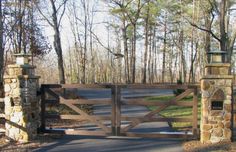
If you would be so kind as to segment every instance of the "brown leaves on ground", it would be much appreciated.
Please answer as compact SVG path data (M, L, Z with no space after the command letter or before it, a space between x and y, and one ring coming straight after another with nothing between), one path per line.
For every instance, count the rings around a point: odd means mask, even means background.
M184 142L183 147L185 152L236 152L236 141L235 143L225 142L214 144L203 144L199 141L190 141L185 143Z
M34 149L41 147L42 145L53 141L53 140L61 138L62 135L54 134L39 134L36 139L31 142L27 143L21 143L17 142L9 141L7 139L4 135L0 135L0 151L3 152L25 152L32 151Z

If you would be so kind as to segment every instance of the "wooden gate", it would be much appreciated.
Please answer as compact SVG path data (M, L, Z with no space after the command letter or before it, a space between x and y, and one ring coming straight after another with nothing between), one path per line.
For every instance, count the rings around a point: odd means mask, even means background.
M131 99L126 99L119 95L116 97L122 102L117 102L116 113L116 119L117 124L116 128L120 129L117 132L121 135L136 137L141 137L164 138L198 138L199 134L198 123L198 85L129 85L125 86L117 87L117 92L120 94L122 88L131 89L131 90L136 89L154 89L152 88L159 89L182 89L184 92L175 97L167 101L159 101L151 100L153 101L148 101L142 98L140 99L135 98ZM192 129L187 131L180 131L182 132L177 131L167 132L169 131L163 132L155 132L149 131L145 133L141 132L130 131L134 128L140 124L149 122L166 122L170 123L175 122L190 122L192 125ZM131 117L128 115L124 116L121 114L122 106L126 105L133 106L131 105L148 106L157 106L157 110L150 111L142 116L135 117ZM160 112L166 109L171 106L190 107L192 108L192 116L184 118L172 117L164 117L160 115ZM190 93L193 97L191 102L184 102L179 100L190 95ZM122 121L129 121L129 124L121 128Z
M110 135L115 134L111 129L115 127L113 125L110 127L104 124L105 119L106 120L111 121L111 124L114 124L115 119L113 115L115 114L111 112L111 114L106 116L102 115L102 116L89 114L82 110L77 106L75 106L79 104L82 105L84 104L89 105L113 105L111 99L95 99L91 100L85 99L68 99L65 95L66 89L78 89L82 88L82 89L86 88L99 89L110 88L112 89L111 85L76 85L78 84L72 85L57 85L51 84L53 85L42 85L41 92L42 92L41 109L42 113L41 114L41 131L49 133L51 132L58 133L70 134L77 135L75 134L83 135L106 136ZM70 120L87 121L93 123L99 127L99 129L91 131L87 130L71 129L60 129L50 128L46 127L46 120L48 119L53 119ZM47 107L50 105L60 105L58 104L62 104L68 107L78 114L74 115L68 115L50 114L46 112ZM112 106L112 110L110 111L114 111L114 106ZM46 97L50 94L51 98Z
M149 137L154 138L197 138L199 134L198 123L198 86L194 85L134 85L82 85L78 84L70 85L67 84L63 85L56 85L42 85L41 92L42 92L41 109L41 130L44 132L54 132L68 134L90 135L97 136L107 136L111 135L120 136ZM148 101L143 98L138 99L132 97L131 99L122 94L122 90L131 90L134 89L182 89L185 91L179 95L168 101L163 102L157 101ZM191 122L192 126L191 131L179 132L164 133L142 132L132 132L132 129L141 124L147 122ZM80 130L76 128L67 130L59 130L47 127L46 125L47 119L52 119L85 120L94 124L100 129L98 130ZM97 89L109 89L111 93L110 99L68 99L65 94L65 89L86 89L84 88ZM169 118L161 117L160 118L159 113L164 110L171 106L192 107L192 118L179 118L173 117ZM132 105L145 106L157 106L157 109L152 111L148 112L142 116L134 116L126 115L122 113L122 109L126 106L134 106ZM109 106L111 111L106 115L99 115L89 114L78 108L77 104L96 105L105 105ZM56 105L62 104L68 107L77 113L76 115L62 115L50 114L46 112L49 105ZM190 94L194 96L192 102L185 102L179 101ZM47 97L51 95L51 98Z

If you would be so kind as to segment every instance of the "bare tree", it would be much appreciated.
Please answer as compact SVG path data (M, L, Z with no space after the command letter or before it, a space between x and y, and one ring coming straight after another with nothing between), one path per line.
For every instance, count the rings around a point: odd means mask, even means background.
M131 82L134 83L135 83L136 71L136 49L137 33L137 29L138 19L140 18L140 14L142 7L143 9L144 4L141 4L141 0L137 0L137 2L135 1L137 8L135 10L128 12L127 11L127 15L132 26L133 30L132 44L131 57L131 62L130 66L131 72L131 77L132 75Z
M2 11L3 13L2 9L3 11L2 5L2 1L0 1L0 90L3 86L1 85L3 85L3 81L4 67L4 49L3 45L4 47L3 40L3 15Z
M147 8L145 14L144 20L145 24L144 31L145 29L145 45L144 58L143 63L144 61L143 70L143 74L142 83L146 83L147 75L146 77L147 71L146 73L147 63L147 56L148 52L149 38L148 40L149 34L149 17L150 13L149 0L147 3Z
M164 19L165 17L164 22L164 35L163 48L162 63L162 83L166 82L165 81L165 77L166 65L166 55L167 41L167 14L165 11L165 14Z
M56 6L56 2L59 2L56 0L50 0L49 2L51 6L51 18L47 17L46 17L45 13L43 13L42 9L38 7L38 9L40 13L43 17L53 29L54 31L54 41L53 45L57 55L59 78L60 83L63 84L65 83L65 79L63 59L62 49L61 44L60 27L62 18L65 12L66 6L66 4L68 0L62 0L58 6Z

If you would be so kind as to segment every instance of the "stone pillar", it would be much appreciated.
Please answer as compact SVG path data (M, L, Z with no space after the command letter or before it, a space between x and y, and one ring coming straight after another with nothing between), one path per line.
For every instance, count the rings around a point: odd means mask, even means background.
M39 116L39 99L37 96L37 89L39 88L38 81L39 77L34 75L34 71L35 67L28 64L28 57L24 55L17 55L16 59L17 63L13 65L8 65L7 68L8 74L4 76L4 85L5 97L4 101L5 105L5 114L6 122L5 126L6 130L6 136L15 141L23 142L27 142L32 139L37 135L37 129L39 126L40 121Z
M202 97L201 101L202 105L201 110L201 133L200 138L202 143L216 143L224 141L231 141L232 132L231 129L231 120L232 114L231 116L232 106L232 82L233 76L229 75L230 65L229 63L212 63L207 65L206 64L205 72L205 76L201 80L201 87Z

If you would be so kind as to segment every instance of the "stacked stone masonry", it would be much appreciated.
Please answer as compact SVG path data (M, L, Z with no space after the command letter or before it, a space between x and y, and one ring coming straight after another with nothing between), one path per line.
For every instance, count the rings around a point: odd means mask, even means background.
M224 76L222 72L221 74L215 75L210 74L205 76L201 81L202 102L201 123L201 142L204 143L215 143L227 141L231 141L232 132L231 129L231 120L232 114L231 116L232 108L232 76L227 75L227 70L225 70ZM223 101L223 108L220 110L214 110L211 105L214 100L221 101Z
M5 98L4 100L5 104L6 132L6 136L15 141L27 142L35 137L37 133L37 129L40 125L39 112L39 97L37 97L38 81L39 77L34 76L34 66L28 65L8 65L8 75L4 75L4 86Z

